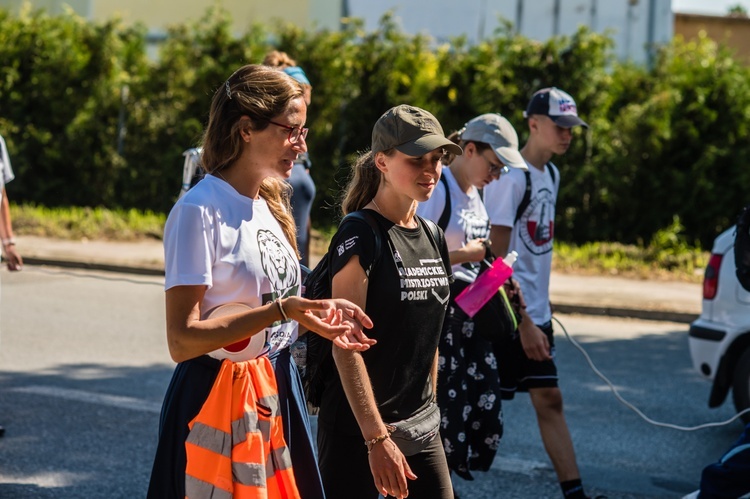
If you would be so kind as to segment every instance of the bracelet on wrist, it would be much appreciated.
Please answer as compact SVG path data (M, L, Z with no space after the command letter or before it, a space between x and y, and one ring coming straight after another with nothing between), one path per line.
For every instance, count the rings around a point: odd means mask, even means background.
M372 451L373 447L377 444L384 441L390 437L390 433L386 433L375 437L375 438L369 440L365 440L365 444L367 448L368 454Z
M284 322L289 320L287 315L282 305L281 300L280 298L276 298L275 302L277 306Z
M15 245L16 243L15 239L12 237L8 238L3 238L1 242L3 247L8 246Z

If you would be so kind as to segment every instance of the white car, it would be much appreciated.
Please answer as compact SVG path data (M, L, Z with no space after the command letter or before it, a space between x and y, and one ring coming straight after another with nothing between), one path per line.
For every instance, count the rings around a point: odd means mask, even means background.
M738 412L750 407L750 293L741 286L736 276L734 252L735 226L721 233L715 240L710 259L704 275L702 310L698 319L691 323L689 334L689 346L694 368L707 378L713 381L713 385L708 402L709 407L717 407L724 402L731 387L735 407ZM745 413L742 418L746 423L750 422L750 413Z

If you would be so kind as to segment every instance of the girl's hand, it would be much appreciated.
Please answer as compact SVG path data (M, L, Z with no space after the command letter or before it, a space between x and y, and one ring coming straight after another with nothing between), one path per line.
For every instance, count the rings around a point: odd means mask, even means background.
M359 306L346 299L338 298L329 300L333 303L337 310L341 312L341 318L342 322L350 325L351 329L349 333L337 337L332 341L341 348L350 350L363 351L368 349L378 341L370 338L364 334L364 329L369 329L373 327L372 321Z
M480 262L485 258L490 242L488 239L477 238L467 242L461 250L465 255L465 261L474 262Z
M520 309L526 309L526 305L519 283L515 279L511 278L504 283L504 287L507 295L510 301L517 304L519 309L515 310L520 314Z
M392 440L388 439L384 441L374 445L368 454L368 458L375 485L379 492L385 497L392 496L396 498L401 499L408 497L409 493L407 480L416 480L417 477L411 469L405 457Z

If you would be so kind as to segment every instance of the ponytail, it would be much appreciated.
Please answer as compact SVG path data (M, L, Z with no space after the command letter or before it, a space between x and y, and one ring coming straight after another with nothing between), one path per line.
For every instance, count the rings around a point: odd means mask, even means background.
M375 156L370 150L358 157L352 166L352 173L351 178L345 190L341 203L343 216L361 209L373 200L380 186L382 179L382 174L375 164ZM382 152L387 156L393 155L393 148Z

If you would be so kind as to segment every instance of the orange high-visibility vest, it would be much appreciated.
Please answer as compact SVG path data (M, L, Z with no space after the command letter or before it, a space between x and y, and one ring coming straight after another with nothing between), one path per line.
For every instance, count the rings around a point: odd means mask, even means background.
M214 498L239 499L300 499L293 473L290 453L283 436L282 419L279 413L279 396L273 368L268 358L264 357L236 363L224 359L211 391L199 413L189 424L190 431L186 441L187 462L186 469L186 499Z

